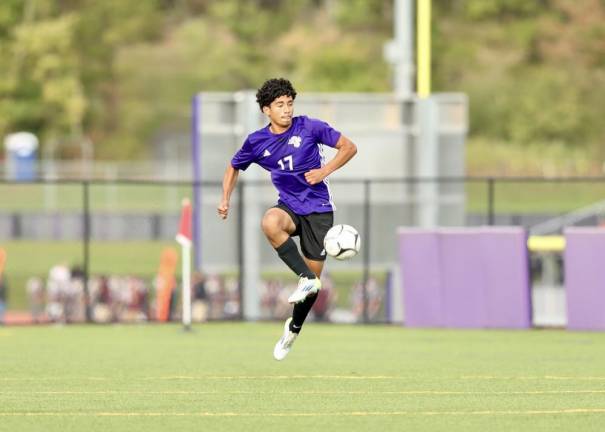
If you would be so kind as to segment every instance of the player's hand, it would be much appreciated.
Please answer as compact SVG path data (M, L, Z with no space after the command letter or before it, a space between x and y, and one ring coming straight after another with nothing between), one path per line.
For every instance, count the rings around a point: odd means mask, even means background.
M307 182L311 185L314 185L324 180L327 175L326 174L323 169L319 168L321 169L313 169L305 173L305 178Z
M229 206L229 202L226 200L222 200L217 209L219 217L224 220L227 218L228 214Z

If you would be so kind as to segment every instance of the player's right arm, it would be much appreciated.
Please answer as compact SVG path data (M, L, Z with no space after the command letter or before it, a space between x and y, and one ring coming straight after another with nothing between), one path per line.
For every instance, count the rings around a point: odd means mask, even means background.
M235 168L230 164L229 164L225 172L223 179L223 193L221 201L218 207L218 215L224 220L227 218L228 214L230 198L233 191L237 182L239 170Z
M240 169L245 171L250 164L256 161L256 157L249 136L245 141L242 146L233 157L225 172L223 179L223 195L220 203L218 207L218 214L223 220L227 218L228 214L230 197L236 185Z

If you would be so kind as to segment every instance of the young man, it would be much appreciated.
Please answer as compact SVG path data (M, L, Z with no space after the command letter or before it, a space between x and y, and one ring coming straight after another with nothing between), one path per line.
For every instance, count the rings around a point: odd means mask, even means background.
M262 221L262 229L271 245L285 263L300 279L296 290L289 298L289 303L294 304L292 317L286 321L283 335L274 347L274 356L278 361L285 358L299 333L321 287L320 277L326 256L323 246L323 240L328 230L332 227L334 207L327 179L328 175L348 162L356 153L356 146L347 138L324 122L303 116L293 117L293 108L296 92L289 81L284 79L270 79L263 84L256 96L260 109L270 119L267 126L249 135L241 148L232 159L226 170L223 181L223 196L218 208L218 214L224 220L228 216L230 196L236 184L239 170L244 170L252 163L256 163L271 173L271 179L279 194L278 204L265 212ZM337 152L333 159L324 164L322 144L336 148ZM303 257L299 252L291 236L299 236Z

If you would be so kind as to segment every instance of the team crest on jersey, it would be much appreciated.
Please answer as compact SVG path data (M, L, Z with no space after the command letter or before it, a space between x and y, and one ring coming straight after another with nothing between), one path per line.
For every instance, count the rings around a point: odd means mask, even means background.
M288 145L292 145L296 148L299 148L301 144L302 140L300 136L293 136L289 139L288 144Z

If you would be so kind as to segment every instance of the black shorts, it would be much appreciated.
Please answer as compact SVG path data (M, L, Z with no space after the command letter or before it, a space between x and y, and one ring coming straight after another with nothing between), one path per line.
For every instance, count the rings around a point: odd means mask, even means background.
M319 213L313 213L306 215L297 215L289 208L281 203L273 207L278 208L283 210L290 215L295 225L295 231L290 236L300 236L300 243L302 252L305 257L311 260L318 261L325 261L326 255L323 244L324 238L327 232L333 225L333 212Z

